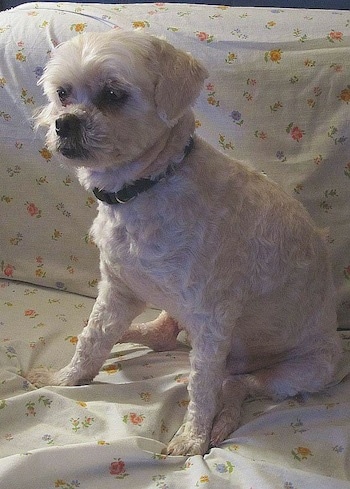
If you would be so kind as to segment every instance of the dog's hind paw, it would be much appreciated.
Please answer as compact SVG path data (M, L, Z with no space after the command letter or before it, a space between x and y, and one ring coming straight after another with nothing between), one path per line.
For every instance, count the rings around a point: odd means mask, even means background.
M61 385L57 377L57 371L50 370L44 367L39 367L41 368L36 368L30 371L26 376L27 380L33 385L38 388L46 386Z
M128 342L139 343L149 347L155 351L166 351L175 350L177 347L177 337L180 330L177 322L173 319L164 311L154 320L146 323L132 324L119 341L122 342Z
M238 409L237 411L232 407L228 408L224 408L216 417L214 421L212 430L211 435L211 446L216 447L225 440L231 433L237 429L239 422L239 416L240 412Z

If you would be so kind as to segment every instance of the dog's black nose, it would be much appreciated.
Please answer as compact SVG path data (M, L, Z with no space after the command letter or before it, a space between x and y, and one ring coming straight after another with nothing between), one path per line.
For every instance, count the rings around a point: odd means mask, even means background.
M56 120L56 132L58 136L62 137L66 137L77 136L80 130L80 121L78 117L73 114L64 114Z

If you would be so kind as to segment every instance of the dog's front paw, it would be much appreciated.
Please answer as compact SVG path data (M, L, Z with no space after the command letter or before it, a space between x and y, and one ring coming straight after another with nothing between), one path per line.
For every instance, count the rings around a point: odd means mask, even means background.
M206 437L194 433L191 429L187 423L185 423L170 442L167 448L167 452L169 455L180 456L204 455L208 448L208 442Z

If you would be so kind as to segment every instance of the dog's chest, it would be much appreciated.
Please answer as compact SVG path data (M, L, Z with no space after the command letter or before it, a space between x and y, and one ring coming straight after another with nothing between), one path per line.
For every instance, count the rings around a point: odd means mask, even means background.
M94 240L99 248L102 259L114 266L136 266L138 259L146 253L147 242L145 234L145 229L141 230L139 220L130 223L124 218L123 213L117 212L117 208L100 208L99 213L94 222L91 231Z
M123 279L140 295L147 291L149 295L146 300L154 300L161 290L165 295L177 293L176 291L192 281L193 263L196 252L200 250L202 240L201 235L192 228L190 234L184 230L185 224L180 222L176 222L168 214L164 216L158 206L158 211L141 213L134 212L132 208L124 209L103 206L95 220L91 231L95 242L99 248L102 260L119 276L122 270Z

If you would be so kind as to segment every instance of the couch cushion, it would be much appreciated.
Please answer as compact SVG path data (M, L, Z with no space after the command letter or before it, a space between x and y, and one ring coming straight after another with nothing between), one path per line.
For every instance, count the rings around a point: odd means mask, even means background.
M0 162L0 209L1 243L0 258L2 276L94 296L99 275L97 250L87 237L88 229L96 212L95 198L80 188L71 169L59 167L56 157L48 152L44 145L44 133L33 133L30 117L33 110L45 102L37 81L56 44L87 31L101 31L113 28L130 29L138 28L157 35L164 35L175 45L191 52L207 65L210 76L195 108L199 133L219 149L235 158L246 160L280 184L290 193L303 202L319 225L328 228L328 239L333 262L339 305L339 321L341 326L350 326L350 256L349 252L350 210L349 104L350 100L349 69L350 36L348 12L305 10L234 8L194 5L161 4L124 6L112 5L33 3L0 14Z

